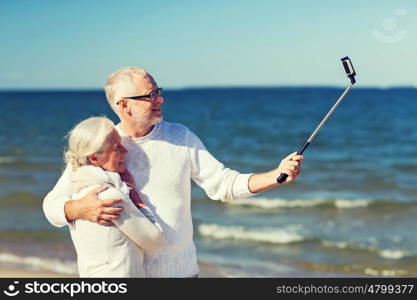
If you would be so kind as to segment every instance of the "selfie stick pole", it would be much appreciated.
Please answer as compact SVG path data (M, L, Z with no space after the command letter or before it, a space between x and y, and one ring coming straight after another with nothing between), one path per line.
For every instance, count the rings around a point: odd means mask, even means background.
M345 57L341 59L341 61L346 73L351 82L349 85L340 97L321 122L317 127L312 134L305 143L296 154L301 155L305 150L311 143L317 134L333 113L337 107L348 93L352 87L356 82L355 77L356 73L349 57ZM289 174L281 173L279 177L277 178L277 182L281 184L287 179L288 175Z

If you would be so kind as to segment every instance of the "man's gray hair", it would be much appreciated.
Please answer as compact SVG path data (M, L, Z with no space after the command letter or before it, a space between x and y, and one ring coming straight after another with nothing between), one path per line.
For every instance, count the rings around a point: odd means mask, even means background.
M104 88L105 90L107 100L114 111L118 114L117 109L117 101L124 97L129 96L133 93L134 89L134 84L133 80L135 75L142 76L140 77L145 78L149 76L148 72L145 69L136 67L126 67L121 69L120 69L110 75L107 80Z
M68 134L68 146L64 155L66 163L74 170L81 166L89 164L88 157L89 155L105 151L108 145L108 138L114 127L114 123L106 117L91 117L77 124Z

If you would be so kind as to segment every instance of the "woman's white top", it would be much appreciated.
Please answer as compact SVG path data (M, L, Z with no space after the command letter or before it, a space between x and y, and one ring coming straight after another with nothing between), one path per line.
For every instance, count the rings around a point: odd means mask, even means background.
M99 186L105 186L109 188L99 194L99 199L123 199L117 206L124 208L118 219L114 220L114 225L104 226L81 219L76 220L70 227L71 236L78 256L78 267L80 277L146 277L143 263L144 251L151 254L163 245L164 241L161 227L149 209L136 207L129 198L129 188L121 179L118 173L105 171L99 167L91 166L83 166L70 173L71 188L73 192L72 199L76 200L82 198L90 191Z

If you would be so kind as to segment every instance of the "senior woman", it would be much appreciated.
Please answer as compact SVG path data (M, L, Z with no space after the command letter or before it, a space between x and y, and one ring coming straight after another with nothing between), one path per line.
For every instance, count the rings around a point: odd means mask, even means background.
M101 200L112 198L122 199L121 205L123 210L118 219L114 220L112 226L104 226L81 219L76 220L70 227L71 236L77 253L78 267L80 277L142 277L146 275L143 266L143 251L152 252L156 251L163 243L163 235L161 227L158 223L156 218L140 199L139 195L131 183L129 184L122 180L121 175L128 173L125 167L124 162L127 151L121 144L121 138L115 129L112 121L105 117L91 117L81 122L72 129L69 134L68 148L65 154L65 160L71 169L70 180L71 180L72 200L80 199L90 191L100 186L109 187L98 195Z

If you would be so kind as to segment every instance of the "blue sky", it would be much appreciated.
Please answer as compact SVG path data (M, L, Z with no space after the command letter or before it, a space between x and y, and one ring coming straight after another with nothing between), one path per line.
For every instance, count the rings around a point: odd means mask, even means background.
M306 1L141 1L49 1L1 0L0 5L0 89L67 88L101 88L110 73L122 67L133 65L145 67L156 79L160 86L175 88L205 86L342 86L348 83L339 61L342 56L350 56L358 74L358 85L383 87L394 86L417 86L417 0L400 1L326 1L322 0Z

